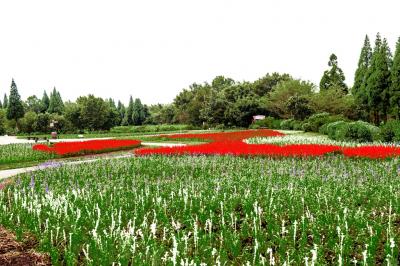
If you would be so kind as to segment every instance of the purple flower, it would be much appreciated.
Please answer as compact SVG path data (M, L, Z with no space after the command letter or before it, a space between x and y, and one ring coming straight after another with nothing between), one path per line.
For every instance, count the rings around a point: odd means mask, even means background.
M33 189L35 185L35 181L33 173L31 176L31 179L29 187L32 189Z
M62 165L62 163L54 161L49 161L38 165L38 168L41 169L52 168L61 167Z

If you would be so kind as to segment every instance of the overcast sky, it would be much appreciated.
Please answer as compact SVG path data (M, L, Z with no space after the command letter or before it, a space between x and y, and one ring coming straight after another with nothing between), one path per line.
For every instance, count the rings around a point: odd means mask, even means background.
M177 93L192 83L210 81L217 75L224 75L239 81L252 81L270 72L287 72L298 78L309 80L317 84L327 66L329 55L334 52L338 57L339 65L344 70L347 84L352 85L354 73L365 34L369 35L373 42L378 31L387 38L393 51L397 39L400 35L400 0L363 1L347 0L326 1L322 0L196 0L156 0L130 1L70 0L66 1L48 0L0 0L0 94L9 93L11 78L15 79L20 93L24 99L30 95L35 94L41 97L44 89L49 91L55 85L64 99L75 100L77 96L93 93L98 96L119 99L126 103L130 95L141 98L146 104L171 102Z

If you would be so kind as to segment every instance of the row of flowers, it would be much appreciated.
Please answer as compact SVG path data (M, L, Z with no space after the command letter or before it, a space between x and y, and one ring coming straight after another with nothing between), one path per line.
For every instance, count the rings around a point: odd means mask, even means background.
M398 156L400 155L400 147L390 146L376 145L353 147L348 147L340 145L310 144L291 144L287 145L265 144L249 144L244 142L245 139L257 137L281 137L285 134L271 130L250 130L248 131L229 132L200 134L180 134L165 136L172 139L187 138L192 138L212 141L212 142L199 145L191 145L179 147L170 147L148 148L138 149L133 152L137 155L150 155L154 154L165 155L222 155L247 156L262 156L295 157L320 156L330 153L341 153L347 157L384 158Z
M353 147L366 146L366 144L357 142L340 141L332 140L328 136L324 135L313 135L309 134L297 133L298 134L293 134L271 138L265 137L257 137L244 140L247 144L273 144L277 145L300 144L310 144L331 145ZM393 143L377 142L367 144L369 145L382 146L398 146L397 144Z
M44 152L53 153L62 156L77 155L81 155L99 153L112 151L119 150L135 148L140 146L141 142L137 140L126 140L109 139L105 140L92 140L86 141L66 142L62 142L56 143L51 146L40 144L34 145L33 148L35 150Z

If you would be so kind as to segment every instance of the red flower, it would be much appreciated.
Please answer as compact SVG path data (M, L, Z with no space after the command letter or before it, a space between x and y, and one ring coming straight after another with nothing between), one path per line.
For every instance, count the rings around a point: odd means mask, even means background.
M189 138L213 141L205 144L174 147L145 148L134 151L136 155L149 155L153 154L168 155L223 155L246 156L268 156L291 157L320 156L324 155L328 153L339 152L343 153L347 157L385 158L400 155L400 148L387 146L344 147L333 145L302 144L290 145L285 145L281 146L272 144L247 144L242 140L253 137L265 137L282 136L284 134L271 130L249 130L245 131L215 133L197 134L188 134L162 135L165 137L174 139L181 138Z
M132 148L140 146L141 142L137 140L117 140L111 139L109 140L92 140L88 141L66 142L62 142L56 143L51 147L41 144L34 145L33 148L35 150L52 153L59 155L84 154L96 153L100 152L116 150L121 149Z
M389 146L363 146L359 147L348 147L343 149L343 154L348 157L363 157L375 159L379 158L383 158L399 156L400 154L400 149L399 147Z

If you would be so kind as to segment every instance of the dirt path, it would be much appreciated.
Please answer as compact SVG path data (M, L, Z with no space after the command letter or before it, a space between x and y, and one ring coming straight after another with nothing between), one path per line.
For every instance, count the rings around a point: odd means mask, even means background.
M15 235L7 230L0 226L0 265L5 266L16 266L51 265L51 261L48 255L38 253L33 250L37 245L37 241L31 237L25 237L22 242L17 242Z

